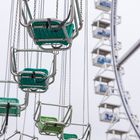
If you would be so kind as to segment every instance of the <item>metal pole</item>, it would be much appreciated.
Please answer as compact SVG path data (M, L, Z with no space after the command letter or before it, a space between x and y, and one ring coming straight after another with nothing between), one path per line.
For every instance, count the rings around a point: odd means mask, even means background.
M118 68L128 60L139 48L140 46L140 38L128 51L124 54L118 62L117 65Z

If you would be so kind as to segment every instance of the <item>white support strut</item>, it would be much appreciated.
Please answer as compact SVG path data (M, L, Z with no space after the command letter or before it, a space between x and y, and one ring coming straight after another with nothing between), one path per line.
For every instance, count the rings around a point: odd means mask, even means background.
M120 58L117 64L118 68L128 60L140 47L140 38L126 53Z

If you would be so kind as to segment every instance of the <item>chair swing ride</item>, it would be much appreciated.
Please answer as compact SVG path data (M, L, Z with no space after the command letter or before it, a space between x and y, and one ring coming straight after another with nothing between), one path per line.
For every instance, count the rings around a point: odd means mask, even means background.
M2 119L1 127L0 132L0 138L7 140L13 139L17 139L21 140L25 139L38 140L43 138L41 136L52 138L50 137L55 138L61 140L90 140L91 128L89 122L85 123L84 122L80 123L74 123L72 118L73 114L73 109L71 104L62 102L64 99L65 95L58 98L59 104L54 103L49 103L45 100L41 100L41 97L46 96L50 86L52 86L55 84L57 73L58 73L57 68L58 59L59 55L63 55L66 51L71 49L73 40L76 40L83 25L82 14L82 7L83 3L82 0L70 0L66 1L62 0L54 0L56 7L56 15L53 17L48 17L49 10L44 8L47 4L47 0L15 0L13 5L11 1L11 8L14 11L9 14L13 17L9 20L15 24L11 29L11 23L10 26L11 30L10 32L13 36L8 46L7 53L8 62L7 65L6 77L5 80L0 80L1 85L3 84L4 90L5 88L3 97L0 97L0 115ZM25 133L25 122L27 109L31 106L32 102L31 101L30 96L34 96L35 100L34 106L34 110L32 119L34 126L34 134ZM15 127L16 125L16 130L10 134L7 133L10 131L10 123L12 117L16 119ZM22 117L24 118L23 130L20 130L17 128L19 119ZM63 12L65 13L64 18L59 18L59 9L65 8ZM16 86L16 97L13 98L11 91L14 92L11 88L12 85ZM24 103L20 104L19 92L23 92L22 99L24 95ZM37 130L39 136L36 136L35 130ZM79 131L73 131L71 131L75 129Z
M47 0L14 0L14 3L11 2L11 7L9 33L12 37L8 37L7 60L5 78L5 80L0 80L0 85L2 85L4 89L4 93L0 98L0 114L1 120L0 139L6 140L15 139L23 140L26 139L37 140L45 138L49 139L54 138L60 140L91 140L91 128L89 120L85 123L85 112L83 111L83 123L73 123L74 109L70 99L70 91L68 96L69 103L66 102L65 90L66 88L66 66L67 60L61 60L63 65L61 66L62 72L60 83L61 88L60 92L64 91L64 94L60 93L59 99L55 97L57 101L49 104L47 100L43 100L41 97L47 97L50 87L55 85L58 73L57 69L60 54L65 59L64 55L67 55L66 51L71 51L73 45L73 41L77 39L81 30L83 29L83 21L82 17L83 11L83 0L53 0L52 3L54 2L53 7L56 7L55 16L50 17L51 13L49 11L51 6L47 8L49 1ZM121 23L121 17L116 15L116 0L95 0L95 7L97 10L103 12L92 22L92 30L93 36L98 42L92 52L92 64L100 70L94 78L94 83L95 93L103 98L99 105L99 120L109 125L109 127L106 132L106 140L135 140L140 137L138 126L138 121L129 108L128 101L124 95L128 91L124 91L121 84L121 66L128 57L132 55L130 52L122 58L116 66L115 63L118 62L118 52L121 48L121 43L116 41L116 36L112 36L116 33L116 26ZM33 122L33 134L29 133L25 133L25 126L26 114L29 107L33 112L33 114L31 118ZM131 123L131 126L126 130L116 127L123 120ZM16 128L15 131L9 134L10 128L10 121L13 118L17 119L15 124ZM19 118L23 118L24 119L23 126L23 130L19 130L18 127ZM122 99L122 104L109 100L115 97ZM35 99L34 104L34 109L30 107L32 104L30 96L34 96ZM88 23L85 19L85 30L84 34L89 33L86 29ZM87 6L89 2L85 2L85 15L88 10ZM88 43L87 35L84 39L84 44ZM121 106L123 105L126 112L121 112ZM88 51L87 44L84 55L87 55ZM64 9L62 13L65 14L60 16L58 12ZM69 81L69 92L71 89L71 81ZM22 101L20 97L19 92L23 93L22 96ZM132 131L136 132L136 135L131 135ZM88 69L86 63L83 68ZM137 49L137 45L132 50L134 51ZM15 92L15 97L10 93ZM84 70L84 78L87 76ZM71 80L71 74L69 74L69 80ZM14 90L10 87L15 86ZM84 86L87 86L84 80ZM83 110L85 109L85 105L83 105ZM89 108L87 104L87 113ZM71 68L70 63L68 68ZM86 99L83 98L84 103ZM38 135L35 134L37 130Z

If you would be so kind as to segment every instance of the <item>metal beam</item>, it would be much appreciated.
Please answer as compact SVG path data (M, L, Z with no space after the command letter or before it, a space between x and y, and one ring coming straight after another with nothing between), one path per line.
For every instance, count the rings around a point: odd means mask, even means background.
M126 53L121 57L117 64L117 66L118 68L128 60L139 48L140 46L140 38Z

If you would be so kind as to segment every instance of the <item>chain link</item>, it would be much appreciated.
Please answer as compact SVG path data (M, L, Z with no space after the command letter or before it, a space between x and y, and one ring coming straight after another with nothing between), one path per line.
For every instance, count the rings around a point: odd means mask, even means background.
M80 9L81 19L83 19L83 15L82 17L83 13L83 0L80 0Z
M58 12L59 4L59 0L56 0L56 18L58 18Z
M35 20L36 16L36 10L37 4L37 0L34 0L34 9L33 13L34 12L33 17Z
M17 31L18 17L19 11L18 13L19 9L18 11L19 5L19 1L17 0L16 9L15 23L14 28L13 41L13 47L15 47L16 37Z

